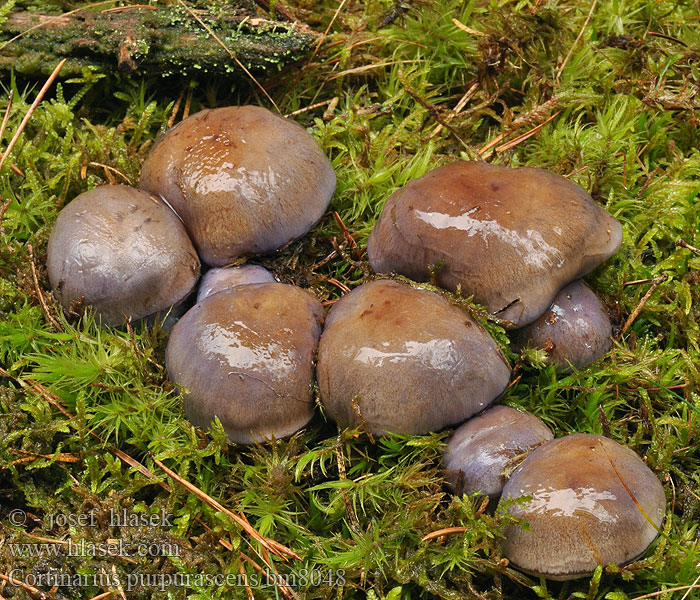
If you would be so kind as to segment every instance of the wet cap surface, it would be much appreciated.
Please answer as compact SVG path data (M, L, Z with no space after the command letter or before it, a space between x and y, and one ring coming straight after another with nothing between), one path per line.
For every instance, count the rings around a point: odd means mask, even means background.
M183 300L193 289L199 276L200 262L179 218L164 202L141 190L121 185L110 185L96 188L80 195L62 209L49 239L47 261L48 272L54 294L64 308L68 309L83 296L85 304L92 305L103 324L114 326L124 323L127 317L136 320L167 309Z
M197 112L166 132L155 145L143 165L139 187L164 197L181 217L203 261L211 266L224 266L240 256L270 252L305 234L325 212L335 188L335 174L328 159L311 135L301 125L256 106L234 106Z
M166 351L166 366L170 380L183 388L183 410L192 423L207 429L216 415L220 420L231 442L245 444L292 435L312 418L314 406L311 393L315 355L324 317L323 306L314 296L299 288L279 283L262 283L241 286L213 294L195 305L174 327Z
M214 293L240 285L245 285L255 283L275 282L274 276L263 267L255 265L244 265L240 266L223 268L211 268L202 278L198 289L197 302Z
M459 495L479 492L492 498L500 497L505 481L505 472L515 459L544 442L552 439L552 432L539 418L530 413L506 406L495 406L472 418L457 428L448 441L443 458L443 463L447 472L447 483Z
M512 475L503 490L502 500L522 498L522 504L514 504L507 510L512 514L529 522L529 531L515 524L504 528L503 552L513 565L527 572L555 579L570 579L591 575L597 566L611 563L624 565L641 556L657 536L664 518L666 501L663 487L657 477L633 451L605 437L586 434L572 434L544 444L535 450Z
M621 241L621 227L615 219L595 203L583 189L562 177L540 169L501 167L474 161L458 161L438 168L408 183L389 198L368 242L368 256L373 269L380 273L397 272L418 281L428 280L431 266L438 267L436 277L439 285L453 291L460 287L464 296L474 295L475 301L486 306L492 314L518 327L533 321L543 313L563 286L587 273L617 251Z
M513 335L514 349L519 350L526 347L547 350L549 362L553 362L561 373L571 372L571 366L580 370L595 362L609 351L612 346L612 325L608 314L600 301L583 281L576 281L564 287L555 297L552 306L534 322L516 331Z
M328 417L344 426L360 424L354 405L358 408L367 427L375 434L389 432L419 434L437 430L462 421L489 405L504 391L510 378L510 369L487 332L464 311L453 306L438 294L393 281L381 280L363 284L341 298L331 309L319 347L317 374L321 399Z

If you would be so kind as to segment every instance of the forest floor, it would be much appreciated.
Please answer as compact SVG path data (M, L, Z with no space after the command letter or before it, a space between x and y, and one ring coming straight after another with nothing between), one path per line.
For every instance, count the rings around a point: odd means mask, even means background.
M165 77L95 73L57 80L31 117L0 173L0 594L4 598L240 598L495 599L557 598L686 600L700 597L700 93L700 7L697 0L484 0L342 1L284 0L288 13L323 34L317 51L287 70L261 79L270 97L246 79ZM388 195L406 182L439 165L460 158L545 168L578 183L623 224L624 238L618 253L586 278L613 315L616 338L611 352L591 367L564 377L509 348L506 334L494 321L487 324L515 368L514 382L499 402L535 413L559 436L578 431L607 435L639 453L663 483L669 503L662 533L643 559L623 568L600 568L593 577L567 582L548 581L514 571L502 557L498 541L506 517L486 512L478 499L447 494L439 461L449 430L425 436L392 436L372 441L361 431L339 430L320 415L293 439L253 447L229 446L220 427L206 433L189 426L163 367L167 334L158 328L99 329L90 315L66 317L51 297L45 266L47 239L60 208L82 191L109 182L136 184L143 160L156 137L184 116L202 108L246 103L264 105L305 125L333 161L338 183L330 212L306 237L259 261L283 281L307 287L323 301L334 300L370 276L363 247ZM43 82L7 75L2 80L0 115L15 92L0 146L4 151ZM162 516L157 526L117 524L110 514ZM426 540L426 535L452 526L465 529ZM69 543L85 547L89 556L71 556ZM242 531L248 526L278 545ZM359 246L355 252L341 221ZM58 587L40 576L54 573ZM220 511L220 504L248 522ZM224 583L203 576L228 575Z

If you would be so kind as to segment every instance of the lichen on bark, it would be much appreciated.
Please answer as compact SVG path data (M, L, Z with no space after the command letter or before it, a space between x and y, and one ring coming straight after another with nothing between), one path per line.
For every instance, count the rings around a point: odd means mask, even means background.
M231 0L224 3L212 3L205 9L198 8L188 9L181 5L166 7L124 7L118 10L84 10L68 15L54 15L25 11L10 13L0 27L0 68L32 76L48 75L59 59L68 59L61 76L79 75L86 66L101 71L119 70L164 75L191 75L197 73L233 76L244 74L237 60L253 73L264 74L274 72L304 56L314 45L317 36L304 24L278 21L262 16L245 0Z

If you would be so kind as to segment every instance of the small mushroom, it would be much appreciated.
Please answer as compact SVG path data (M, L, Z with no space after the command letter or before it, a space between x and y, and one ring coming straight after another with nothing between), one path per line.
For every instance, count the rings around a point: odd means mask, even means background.
M472 418L456 429L448 442L443 458L443 463L447 473L447 483L458 495L480 493L493 499L500 496L506 479L506 470L514 465L514 461L544 442L551 440L553 436L548 427L535 415L506 406L495 406Z
M200 262L180 219L163 201L141 190L122 185L107 185L82 193L61 210L49 240L47 263L49 278L56 298L67 311L83 297L85 304L92 305L104 325L119 326L128 318L136 320L170 308L185 299L193 289L199 276Z
M296 123L256 106L233 106L199 112L187 118L165 133L155 145L143 164L140 187L165 198L181 217L203 261L211 266L224 266L240 256L272 251L305 234L325 212L335 188L336 177L329 161L311 135Z
M658 534L664 518L666 501L663 487L657 477L633 451L605 437L587 434L572 434L546 443L536 449L513 473L504 487L501 502L516 500L507 509L509 513L528 522L529 528L511 524L504 528L503 551L513 566L525 572L557 580L564 580L588 576L600 565L625 565L642 556Z
M170 381L183 388L183 410L193 425L207 428L218 416L231 442L243 444L291 435L306 425L313 415L314 405L311 392L315 355L325 313L321 303L309 293L296 287L280 283L260 283L240 286L208 296L188 311L173 328L166 350L166 366Z
M202 278L199 287L197 297L197 302L199 302L208 296L220 291L242 285L257 283L275 282L274 276L267 270L261 266L253 265L243 265L241 266L222 268L211 268Z
M389 432L419 434L437 430L462 421L484 408L503 392L509 382L510 370L493 339L465 312L433 292L415 289L405 284L387 280L364 283L341 298L331 309L319 346L317 376L321 400L328 416L342 426L365 425L373 433L379 435Z
M612 326L609 316L598 298L583 281L576 281L564 287L555 297L552 306L534 322L513 333L513 345L516 350L527 348L542 349L547 351L549 361L557 366L557 370L563 373L570 372L572 366L577 369L581 369L595 362L610 350L612 343Z
M464 296L470 296L512 327L520 327L533 321L545 311L558 291L569 282L583 276L617 251L621 241L621 227L615 219L596 204L584 190L561 176L533 168L507 168L474 161L458 161L438 168L408 183L389 198L368 242L368 256L373 269L379 273L397 272L417 281L427 281L433 269L437 284L453 291L460 287Z

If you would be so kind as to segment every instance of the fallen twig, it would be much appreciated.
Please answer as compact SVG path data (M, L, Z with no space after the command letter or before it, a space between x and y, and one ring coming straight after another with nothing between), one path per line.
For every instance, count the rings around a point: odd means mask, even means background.
M456 26L461 30L472 35L479 37L488 37L488 34L471 28L465 25L455 18L452 18L452 23Z
M273 562L270 558L267 549L263 547L261 551L263 558L272 569L273 573L272 577L275 582L277 588L287 600L300 600L296 593L279 577L279 574ZM268 580L270 577L268 574Z
M510 141L503 144L495 148L496 153L504 152L516 146L533 136L537 133L561 113L561 110L556 112L542 123L536 126L527 132Z
M113 592L112 591L108 591L97 595L88 600L103 600L113 594Z
M450 111L444 120L447 123L459 114L479 88L479 81L473 83L464 95L460 99L453 110ZM434 130L423 140L431 139L440 133L444 127L443 123L438 123ZM453 21L459 22L453 19Z
M679 586L651 593L636 597L631 600L643 600L678 591L691 590L696 589L700 589L700 585L694 584L693 585L683 586Z
M351 244L353 248L357 248L358 246L356 242L345 224L337 211L333 211L333 215L336 221L341 229L346 240Z
M80 458L72 454L64 453L58 453L54 455L43 454L39 454L18 449L9 449L10 453L15 454L23 454L23 457L12 461L8 464L12 465L21 464L25 462L30 462L38 458L43 458L49 460L54 460L58 462L70 462L68 463L80 462Z
M0 574L0 580L6 581L12 585L20 587L30 594L31 596L37 600L58 600L58 598L51 593L43 592L37 588L31 586L8 575Z
M331 277L327 279L327 282L333 285L345 293L349 293L350 292L350 288L349 288L344 284L335 278Z
M463 533L469 530L465 527L458 526L454 527L446 528L434 531L424 536L421 541L425 542L436 538L453 534L458 533Z
M109 179L109 173L112 172L120 176L129 186L133 186L133 183L128 176L123 173L114 167L102 163L96 162L89 162L88 165L102 168Z
M288 556L301 560L299 556L291 550L277 543L272 543L253 528L246 519L226 508L213 498L173 471L151 454L152 459L166 474L183 487L201 499L204 503L228 516L253 538L257 540L262 546L286 561Z
M688 44L678 38L660 32L648 31L648 35L665 39L679 44L687 48Z
M333 102L337 102L337 97L333 97L335 98L315 103L286 114L285 117L289 117L304 113L329 104Z
M644 278L646 279L632 280L634 281L625 282L623 283L623 287L627 287L627 286L651 283L656 279L652 278Z
M323 34L319 40L311 55L307 61L305 66L308 66L314 58L319 50L323 43L326 39L330 30L345 4L346 0L342 0Z
M44 313L47 319L57 331L63 332L63 328L59 322L51 314L40 287L34 262L33 246L28 242L26 245L28 250L30 266L34 287Z
M680 238L676 243L675 245L678 247L682 247L687 249L699 256L700 256L700 249L694 247L689 244Z
M618 339L622 337L632 324L639 314L651 296L660 284L668 280L669 276L665 274L652 280L652 285L629 317L625 323L618 337Z
M590 393L599 391L602 389L607 391L614 389L620 392L627 393L634 393L643 390L647 392L653 392L678 389L684 389L689 385L686 383L661 387L646 387L640 386L636 388L622 388L615 384L611 384L601 387L582 386L572 385L563 385L559 388L569 390L590 392Z

